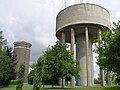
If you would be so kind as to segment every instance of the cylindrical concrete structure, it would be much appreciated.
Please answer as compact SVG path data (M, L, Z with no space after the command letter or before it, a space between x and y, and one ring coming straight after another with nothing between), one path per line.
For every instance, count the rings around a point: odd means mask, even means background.
M61 77L58 77L58 85L61 86L62 86L62 81L63 83L63 87L65 87L65 77L63 77L63 82ZM60 38L60 42L64 44L65 44L65 33L62 33Z
M14 45L14 55L16 58L17 63L16 64L16 72L18 72L19 67L21 64L25 64L25 70L24 79L24 83L28 83L28 74L29 68L30 54L30 50L31 44L27 42L23 41L18 41L13 43Z
M100 66L100 78L101 82L100 80L101 86L105 86L104 80L105 82L104 77L104 71ZM101 43L102 39L101 34L101 28L99 28L99 43L98 41L99 47L101 47ZM99 56L100 58L100 55Z
M91 86L95 85L94 84L94 66L93 62L94 64L93 59L93 55L92 42L92 37L90 35L89 44L89 54L91 55L89 55L91 67L90 69L91 71Z
M107 71L107 84L108 86L112 86L112 72L111 71Z
M76 58L78 62L78 64L76 65L78 65L80 69L80 73L81 85L83 86L87 86L87 75L86 62L86 41L85 43L86 39L85 41L85 35L83 34L79 35L77 35L76 38Z
M95 4L87 3L82 3L74 5L68 7L64 9L57 15L56 22L56 37L60 40L62 35L64 38L65 39L64 41L68 43L73 43L71 39L71 29L75 30L74 31L74 33L76 48L76 58L78 63L75 65L78 65L80 68L80 73L81 85L84 86L92 86L93 84L93 68L92 45L93 37L97 36L99 31L99 28L105 27L109 29L111 29L110 18L109 12L103 7L100 6ZM63 36L63 32L66 35L64 36Z
M71 44L70 49L71 47L71 52L75 53L74 52L75 37L74 30L75 29L71 28ZM71 86L74 87L75 87L75 76L72 76L71 79ZM74 54L73 57L74 59Z

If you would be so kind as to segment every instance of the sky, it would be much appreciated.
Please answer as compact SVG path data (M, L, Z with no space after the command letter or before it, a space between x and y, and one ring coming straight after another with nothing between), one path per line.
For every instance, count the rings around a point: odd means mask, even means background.
M41 56L48 46L49 45L54 45L57 39L55 35L56 27L56 17L59 12L63 9L65 8L65 0L0 0L0 31L3 31L4 36L7 40L8 41L8 45L13 46L13 42L18 41L24 41L28 42L32 44L31 51L31 55L30 64L35 63L39 56ZM120 7L119 5L120 1L118 0L83 0L84 3L92 3L97 4L104 7L110 12L111 24L113 23L111 22L117 22L120 18ZM66 5L67 7L74 4L79 3L80 3L81 0L66 0ZM94 73L96 78L99 71L99 67L95 64L96 60L95 57L95 53L94 56Z

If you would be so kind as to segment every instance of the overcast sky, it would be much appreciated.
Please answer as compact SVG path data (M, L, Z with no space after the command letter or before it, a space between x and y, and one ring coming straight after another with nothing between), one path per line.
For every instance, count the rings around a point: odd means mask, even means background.
M53 45L57 39L56 40L55 33L55 28L56 16L59 11L63 9L64 9L65 3L64 5L65 0L0 0L0 30L2 30L4 34L4 36L8 41L8 45L13 46L13 42L16 41L26 41L31 43L32 44L31 51L31 58L30 63L34 63L37 59L48 46L49 45ZM120 5L119 7L120 1L118 0L83 0L83 2L88 2L97 4L102 6L106 8L110 13L111 19L111 24L113 21L116 22L119 20L120 16ZM66 6L69 6L80 2L80 0L66 0ZM97 65L95 65L95 77L96 77L99 70ZM94 59L95 61L95 58Z

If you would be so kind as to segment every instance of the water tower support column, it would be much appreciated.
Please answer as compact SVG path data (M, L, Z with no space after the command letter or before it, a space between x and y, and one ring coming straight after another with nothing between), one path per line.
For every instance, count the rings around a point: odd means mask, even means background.
M80 69L80 82L81 80L80 85L83 86L87 86L87 76L86 63L86 45L85 34L78 34L80 35L76 35L76 56L77 64L76 64Z
M75 37L74 30L75 29L71 28L71 50L73 53L73 60L74 58L74 49ZM75 77L73 75L71 78L71 86L74 87L75 87Z
M91 86L94 86L94 65L93 58L93 54L92 43L93 45L92 41L92 37L91 35L89 42L90 47L89 45L90 54L90 58L91 68Z
M100 74L101 86L105 86L104 81L104 71L100 66ZM102 39L101 34L101 29L99 27L99 47L101 47L101 43L100 43Z
M89 67L91 67L89 55L89 40L88 31L88 27L85 27L85 31L86 43L86 63L87 75L87 86L91 86L91 79L90 81L91 77L90 78L91 74L90 76L91 70L88 69L92 69Z
M64 44L65 44L65 33L62 33L61 36L60 42ZM59 86L62 86L62 78L60 77L59 76L58 81ZM65 77L63 77L63 87L65 87Z

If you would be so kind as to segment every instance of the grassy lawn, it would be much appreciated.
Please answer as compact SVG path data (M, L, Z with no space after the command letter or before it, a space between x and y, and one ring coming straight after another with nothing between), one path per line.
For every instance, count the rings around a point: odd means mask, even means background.
M120 87L119 86L115 86L113 87L79 87L73 88L67 87L69 88L64 88L64 90L115 90L120 90ZM6 87L2 88L4 87L0 87L0 90L15 90L15 87L17 86L13 85L8 86L10 87ZM32 87L34 86L30 85L24 85L23 88L23 90L33 90ZM53 88L46 88L42 90L63 90L62 88L56 88L58 87L51 89Z

